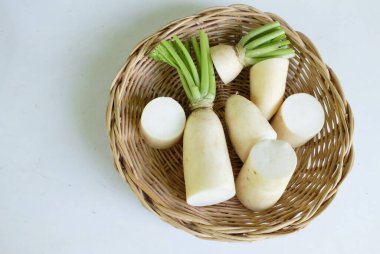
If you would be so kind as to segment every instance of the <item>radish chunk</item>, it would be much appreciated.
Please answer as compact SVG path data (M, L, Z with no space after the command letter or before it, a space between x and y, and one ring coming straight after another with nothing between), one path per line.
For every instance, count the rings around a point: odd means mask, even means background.
M267 209L271 207L279 200L286 188L297 165L297 157L292 147L284 141L276 140L265 140L258 143L251 149L250 153L239 174L236 183L237 193L237 197L245 207L254 211L259 211Z
M212 205L232 198L235 194L235 190L234 179L232 171L232 167L230 162L224 133L222 125L216 114L210 109L201 109L194 110L188 119L184 135L183 161L184 167L184 173L186 188L187 203L194 206L201 206Z
M316 98L306 93L298 93L290 96L286 99L272 120L272 125L278 135L278 139L284 140L291 144L295 148L304 144L316 135L322 128L325 121L325 117L323 108Z
M252 102L254 102L261 111L265 117L268 121L276 112L279 108L282 102L285 91L287 74L288 72L289 60L285 58L272 58L267 60L262 61L251 67L250 72L250 98Z
M227 101L225 111L225 117L230 137L232 144L240 159L244 162L248 156L250 151L254 144L264 139L276 139L277 135L269 123L262 114L255 104L242 96L238 95L231 95Z
M140 126L141 132L146 142L155 148L162 149L169 148L178 142L182 136L186 120L185 112L179 103L175 100L169 97L159 97L154 99L147 104L144 109L141 117Z
M221 79L225 84L229 83L237 77L243 68L243 65L236 52L235 47L222 44L218 45L210 48L211 56L212 60L217 71Z

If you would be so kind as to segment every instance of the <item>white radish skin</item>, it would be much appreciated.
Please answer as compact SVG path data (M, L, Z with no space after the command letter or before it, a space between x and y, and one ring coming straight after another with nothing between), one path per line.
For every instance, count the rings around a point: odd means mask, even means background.
M240 60L234 47L229 45L220 44L210 48L211 57L215 67L220 77L224 84L228 83L235 79L243 69L243 65Z
M277 113L271 122L278 135L278 139L284 140L291 144L295 148L304 144L314 137L322 128L325 121L325 117L322 105L318 101L317 99L310 95L305 93L298 93L290 96L286 99Z
M175 100L169 97L158 97L149 102L145 107L142 114L140 122L140 129L145 141L151 146L158 149L165 149L170 147L177 143L181 139L186 121L186 115L181 105Z
M259 211L267 209L271 207L279 200L286 188L297 165L297 157L292 147L286 142L279 140L265 140L256 144L252 149L238 176L236 183L237 193L238 198L244 206L253 211Z
M197 206L204 206L213 205L227 200L231 198L235 195L235 187L233 173L222 125L219 119L212 109L200 108L192 112L187 121L184 134L183 145L183 156L184 174L186 189L186 197L188 205Z
M254 102L268 120L274 115L280 106L282 102L285 91L287 74L288 72L289 60L284 58L274 58L262 61L252 66L250 70L250 98L252 102Z
M238 95L233 95L228 98L225 109L225 117L230 138L233 146L240 159L244 162L248 156L251 149L256 143L264 139L276 139L277 135L269 123L255 104L242 96Z

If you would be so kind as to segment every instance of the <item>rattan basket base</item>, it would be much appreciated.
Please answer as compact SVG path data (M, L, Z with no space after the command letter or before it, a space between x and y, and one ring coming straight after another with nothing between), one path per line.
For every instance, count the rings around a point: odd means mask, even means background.
M334 73L322 60L317 50L306 36L293 30L287 23L274 14L262 12L249 6L241 5L235 5L227 7L218 7L205 10L197 14L174 21L137 45L112 83L106 117L109 138L116 168L144 206L172 225L201 238L228 241L253 241L295 232L304 227L327 207L335 196L339 186L347 175L353 163L352 137L353 131L353 116L338 80ZM296 171L280 201L271 209L261 212L253 212L243 207L236 197L221 204L205 207L191 207L185 201L185 190L182 163L182 142L167 150L157 150L148 146L143 140L138 127L142 110L149 101L158 96L171 96L180 102L189 114L188 103L176 72L165 64L152 61L147 57L149 53L159 41L170 38L175 34L184 39L197 34L198 29L204 29L209 34L211 46L219 43L234 44L249 30L275 20L279 21L285 30L296 52L296 57L291 60L287 81L286 96L299 92L306 92L316 97L324 106L326 121L322 131L311 141L296 150L299 162ZM245 69L231 84L225 85L217 78L217 94L214 109L224 124L224 107L226 99L237 92L244 96L249 97L249 70ZM227 140L235 177L243 165Z

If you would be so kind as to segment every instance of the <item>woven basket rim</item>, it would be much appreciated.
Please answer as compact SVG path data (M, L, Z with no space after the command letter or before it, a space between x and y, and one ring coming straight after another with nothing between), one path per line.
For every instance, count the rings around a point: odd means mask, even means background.
M322 212L332 201L336 195L338 188L352 168L354 159L354 151L352 141L354 126L354 119L351 108L344 95L342 87L337 77L331 68L323 62L320 54L312 42L303 33L296 31L277 15L267 12L263 12L251 6L240 4L236 5L214 7L205 9L193 15L175 20L164 26L155 33L140 41L130 53L126 62L117 74L111 85L110 92L110 97L106 112L106 123L108 135L116 169L128 184L135 195L146 208L156 214L163 220L176 227L186 231L198 237L206 239L228 241L254 241L291 233L303 228ZM252 13L269 22L275 20L279 21L294 45L303 51L299 53L308 56L315 64L318 71L327 84L327 88L334 96L334 104L344 113L344 143L341 156L339 178L325 186L324 192L321 194L320 203L316 203L312 209L308 211L306 215L292 218L268 229L254 232L244 231L237 228L227 229L216 228L208 220L196 217L166 206L165 198L159 196L142 183L133 168L121 164L120 160L126 152L126 148L121 137L122 127L118 106L121 105L119 93L125 90L128 85L126 76L130 74L135 64L148 54L156 42L168 37L172 31L184 24L190 23L198 25L198 29L202 28L203 23L206 18L219 13L227 14L231 12Z

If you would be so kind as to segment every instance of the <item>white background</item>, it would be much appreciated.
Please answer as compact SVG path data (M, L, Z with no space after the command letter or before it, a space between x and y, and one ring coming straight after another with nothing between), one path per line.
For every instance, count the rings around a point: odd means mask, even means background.
M141 40L172 20L189 15L210 6L232 4L232 1L144 1L116 1L71 0L53 1L14 1L0 0L0 254L23 253L254 253L376 253L380 223L379 183L380 173L379 131L380 127L379 116L380 30L378 24L379 1L350 1L336 0L314 1L244 1L262 10L277 13L297 30L304 32L315 44L328 64L334 69L341 81L347 98L352 105L356 124L354 141L356 156L354 168L342 186L334 202L304 230L288 236L252 243L225 243L201 240L172 227L144 209L114 169L105 129L105 111L110 83L126 59L131 49Z

